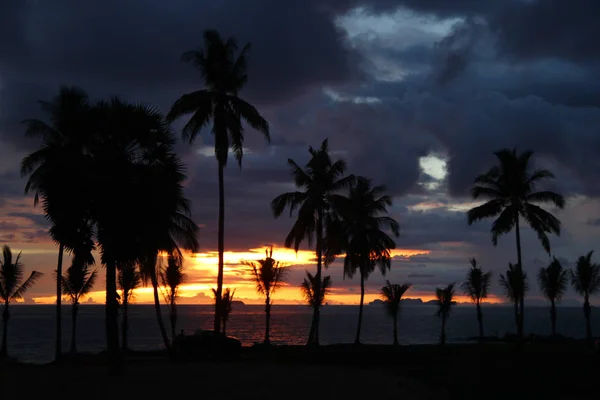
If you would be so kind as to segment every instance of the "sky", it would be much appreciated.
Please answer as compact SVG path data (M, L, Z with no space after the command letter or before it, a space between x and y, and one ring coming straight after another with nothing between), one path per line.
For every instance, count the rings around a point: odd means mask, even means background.
M596 248L600 231L600 156L600 52L599 2L592 0L321 0L193 0L126 2L115 0L75 1L0 0L0 242L20 252L27 271L40 270L46 275L28 294L26 302L52 302L57 249L47 235L48 224L31 198L23 194L25 180L19 176L19 161L40 143L24 136L23 118L42 118L37 100L50 100L61 84L80 86L95 100L117 95L127 100L153 104L165 112L181 94L202 88L202 79L195 69L179 60L182 52L201 46L204 29L218 29L223 36L234 36L240 44L251 42L248 85L239 95L254 104L271 124L271 144L249 129L246 133L246 151L241 170L232 160L225 171L226 211L225 286L235 288L238 298L248 303L260 303L248 269L241 261L262 258L265 246L274 245L274 257L289 266L288 282L274 298L275 304L300 304L299 284L307 270L315 273L314 256L305 245L297 254L282 245L294 221L285 215L275 221L268 204L276 195L294 189L286 160L290 157L302 165L308 160L308 145L317 146L328 137L333 157L346 159L349 173L366 176L386 186L394 201L389 213L402 227L390 270L385 277L375 272L366 283L366 301L375 300L385 280L414 284L406 296L430 299L436 287L464 280L470 256L494 274L490 301L503 301L497 277L517 258L514 233L502 237L497 247L491 246L490 220L468 226L465 211L477 204L468 195L474 178L494 164L493 152L502 148L533 149L536 166L551 169L558 178L546 186L567 196L565 210L548 209L563 221L562 235L551 238L552 252L569 269L577 258ZM181 303L210 303L216 280L217 196L217 167L211 134L207 129L191 146L181 141L176 147L188 166L186 192L192 203L193 218L200 226L200 253L186 256L188 283L183 289ZM543 304L535 277L539 268L551 261L529 228L522 233L524 265L530 281L529 302ZM358 280L344 279L339 261L327 269L334 283L330 304L356 304L359 299ZM87 301L102 303L103 278ZM138 303L151 300L148 287L137 292ZM569 290L565 304L578 298ZM184 120L173 125L178 133Z

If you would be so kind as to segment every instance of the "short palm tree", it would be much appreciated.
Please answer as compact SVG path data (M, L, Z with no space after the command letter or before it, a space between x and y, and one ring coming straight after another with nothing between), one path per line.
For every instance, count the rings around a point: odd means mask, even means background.
M204 89L185 94L175 102L167 116L168 121L172 121L184 115L193 114L182 130L183 137L192 143L201 129L212 121L212 131L215 142L215 153L218 164L219 196L218 256L217 300L222 298L224 266L224 169L227 163L229 149L232 150L240 166L242 162L244 137L243 121L262 134L270 142L269 125L254 106L238 96L248 80L247 69L250 44L246 44L237 55L238 46L234 38L223 39L216 30L205 30L204 35L204 48L183 53L182 60L191 64L198 69L204 81ZM215 334L220 331L220 322L219 307L216 303L214 327Z
M396 247L394 240L387 233L388 229L395 236L399 236L399 224L393 219L385 215L388 207L392 204L391 197L384 195L386 189L385 186L372 186L371 181L363 177L358 177L350 189L348 197L337 195L332 195L332 205L341 229L334 229L328 236L327 242L337 241L339 246L332 245L336 253L345 252L344 265L344 276L352 278L357 271L360 273L360 284L361 290L358 320L355 340L355 344L359 344L362 324L363 308L365 289L365 282L378 265L383 276L391 266L391 250Z
M548 267L541 267L538 273L538 280L542 293L550 301L550 311L552 334L554 337L556 334L556 321L557 315L556 304L562 297L566 291L569 279L568 271L563 268L560 262L555 257Z
M509 263L509 267L505 274L500 275L499 283L503 288L508 299L513 302L515 315L515 319L519 340L523 342L524 334L524 329L523 308L525 295L529 288L527 280L527 274L523 272L523 271L519 264L514 264Z
M120 296L122 309L122 338L121 347L124 352L129 351L128 342L128 333L129 329L128 316L128 309L134 298L134 290L141 286L142 281L136 265L135 263L125 263L120 266L117 273L117 282L118 288L121 292Z
M264 343L268 345L270 342L270 320L271 314L272 296L279 287L284 283L287 270L281 263L272 258L272 246L266 250L266 255L265 259L254 261L248 261L244 263L250 267L254 276L257 291L260 295L265 297L265 308L266 318Z
M10 316L9 308L11 301L21 299L25 293L43 274L39 272L33 271L27 279L23 282L24 272L24 267L21 261L21 253L19 253L15 259L9 246L5 245L3 248L3 257L0 261L0 299L2 311L3 332L2 333L2 343L0 349L0 358L5 358L8 356L7 347L7 340L8 324Z
M309 147L310 159L303 170L293 159L288 159L288 163L291 167L295 185L300 190L283 194L276 197L271 203L273 213L276 219L283 213L285 209L289 208L291 217L294 211L298 209L297 218L285 241L285 246L289 248L293 247L297 251L305 239L312 248L313 238L316 243L317 270L314 281L315 285L314 289L318 292L322 281L322 267L327 251L327 244L323 241L328 229L331 195L351 185L354 180L353 176L344 176L346 165L345 160L332 161L329 154L329 148L327 138L322 143L320 148L316 149ZM313 316L308 340L309 344L319 344L319 338L320 304L313 308Z
M71 266L67 269L66 274L61 277L62 294L68 296L72 305L71 311L72 319L71 346L71 354L77 354L76 341L76 324L78 311L81 299L91 292L97 278L97 270L90 270L90 265L75 258Z
M440 341L440 344L443 345L446 343L446 323L451 313L452 307L454 305L455 285L453 282L444 288L436 288L436 304L438 308L436 314L442 321Z
M484 273L480 267L479 267L475 258L471 258L470 261L471 267L467 274L466 279L462 284L462 288L465 294L470 297L471 301L476 305L477 318L479 330L479 336L480 342L483 342L484 335L483 326L483 319L481 307L482 301L487 298L491 280L492 273L489 271Z
M317 275L313 275L306 271L306 276L301 285L301 293L306 302L313 310L313 316L316 309L320 309L325 304L325 300L330 291L332 284L330 276L325 276L319 283ZM319 333L319 325L311 325L311 333L318 337Z
M222 319L222 329L221 333L226 337L226 328L229 317L232 310L234 294L235 294L235 289L231 291L228 287L223 291L220 299L217 298L218 291L213 288L212 291L215 298L215 303L218 303L221 308L219 311Z
M182 259L171 254L167 259L167 266L160 269L160 275L161 283L165 291L163 294L169 309L171 329L171 338L174 342L176 335L177 313L176 303L179 296L179 291L180 287L186 280L186 275L183 271Z
M586 336L590 343L592 339L591 320L591 308L589 300L590 296L600 292L600 265L592 262L591 258L593 254L592 250L585 256L580 256L577 261L575 268L572 272L571 278L573 287L576 291L578 293L584 297L583 309L586 322Z
M550 253L549 233L560 235L561 224L557 218L534 203L550 203L559 208L564 208L565 202L563 196L548 190L536 191L538 185L544 180L554 178L552 172L545 170L533 170L531 159L534 152L528 150L518 155L516 150L503 149L495 153L500 165L493 167L486 173L477 177L471 192L474 199L484 198L489 200L484 204L469 210L467 214L469 225L479 220L497 217L491 228L493 246L497 245L499 236L510 232L514 227L516 235L517 255L517 264L523 268L520 232L520 218L524 219L531 229L535 231L545 250ZM520 305L521 318L524 318L524 304Z
M386 285L381 288L381 296L385 304L387 313L393 318L393 329L394 345L398 345L398 334L397 325L398 315L402 298L406 291L412 286L410 283L402 284L393 284L388 280L386 280Z

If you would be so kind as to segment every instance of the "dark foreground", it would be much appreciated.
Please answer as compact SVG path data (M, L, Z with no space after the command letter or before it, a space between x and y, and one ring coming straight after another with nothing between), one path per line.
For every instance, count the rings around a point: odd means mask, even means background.
M597 397L600 393L597 382L600 376L600 355L581 345L540 344L527 346L521 351L510 345L486 345L410 346L395 348L388 346L325 346L315 350L303 347L245 348L240 356L228 361L168 362L158 353L132 355L123 377L108 378L106 368L98 357L56 365L0 364L0 392L3 398L37 399L42 398L74 397L89 399L124 398L201 397L278 399L287 397L316 399L337 398L349 399L391 395L406 399L539 399L573 399Z

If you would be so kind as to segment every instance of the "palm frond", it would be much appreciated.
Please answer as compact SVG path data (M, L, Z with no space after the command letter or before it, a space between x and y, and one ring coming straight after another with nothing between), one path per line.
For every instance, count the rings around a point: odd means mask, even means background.
M29 277L15 290L11 297L11 299L21 299L25 292L31 288L39 278L41 278L44 274L40 272L34 271L33 271Z

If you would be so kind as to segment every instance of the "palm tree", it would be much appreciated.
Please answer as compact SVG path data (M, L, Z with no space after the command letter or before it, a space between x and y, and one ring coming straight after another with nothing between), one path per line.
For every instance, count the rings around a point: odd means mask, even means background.
M271 203L273 214L277 219L288 206L292 217L294 210L298 209L298 217L285 241L285 246L289 248L293 247L297 252L301 243L306 239L311 248L314 239L316 239L317 272L314 278L316 294L320 289L322 281L322 269L323 259L327 262L332 260L323 257L327 252L327 246L324 240L330 218L330 205L331 195L340 190L348 187L355 181L353 176L342 177L346 169L346 164L344 160L332 161L329 155L328 142L326 138L319 149L309 147L310 159L303 170L294 160L288 159L296 187L302 191L289 192L278 196ZM313 308L313 316L308 340L309 344L319 344L319 335L320 305Z
M6 245L3 248L3 258L0 262L0 299L2 311L2 320L3 324L2 343L0 349L0 358L5 358L8 356L7 347L7 339L8 323L10 316L9 307L11 301L21 299L25 293L43 274L39 272L33 271L27 279L23 282L24 271L24 267L21 261L21 254L20 252L14 260L10 246Z
M76 354L76 328L77 314L81 299L91 292L97 278L97 270L90 271L90 264L83 262L75 258L69 268L67 269L66 274L61 277L62 294L68 296L72 304L71 314L72 316L71 349L71 354Z
M501 274L499 283L504 288L506 295L514 304L515 320L517 328L519 340L523 341L523 325L524 321L523 316L523 308L525 295L528 290L527 274L523 272L523 271L519 264L514 264L509 263L509 267L505 275Z
M230 314L232 310L233 301L235 290L231 290L227 288L223 291L220 299L217 298L218 290L213 288L212 291L215 299L215 303L218 304L221 309L219 310L222 320L222 330L221 332L223 336L226 336L226 327Z
M121 347L124 352L128 351L128 332L129 328L128 317L128 308L134 298L134 290L141 286L142 281L135 263L129 263L127 264L122 264L118 270L117 275L117 283L122 295L120 295L122 308L122 340Z
M216 30L205 30L204 35L204 48L185 52L182 57L183 61L191 64L198 69L204 81L204 89L185 94L175 102L167 116L168 121L172 121L184 115L193 114L182 130L183 137L192 143L200 130L212 121L212 131L215 141L215 153L218 164L219 196L218 258L217 299L222 299L224 263L223 257L224 251L224 169L227 163L228 154L230 147L241 168L244 138L242 120L256 130L262 133L267 141L270 141L268 122L263 118L254 106L239 97L239 93L245 85L248 79L247 68L250 44L246 44L236 57L238 47L235 38L223 39ZM215 303L215 312L214 329L215 333L220 331L219 305Z
M471 192L474 199L487 198L489 201L468 211L468 221L469 225L479 220L496 217L491 229L493 246L496 246L500 235L510 232L514 227L516 234L517 256L517 264L523 268L520 233L520 218L524 219L527 224L535 231L545 250L550 254L550 243L547 233L553 233L560 236L561 223L557 218L534 203L551 203L560 209L564 208L565 202L563 196L549 190L536 191L538 184L545 179L555 178L553 173L547 170L534 170L531 161L533 151L526 151L518 155L516 150L503 149L495 153L500 165L493 167L486 173L477 177ZM522 319L525 304L520 304Z
M476 305L477 318L479 330L479 339L482 343L484 338L483 324L483 320L481 308L481 302L487 298L489 288L491 284L491 279L492 273L489 271L484 273L480 267L478 266L475 258L470 259L471 268L467 274L465 282L463 282L462 287L465 294L470 297L471 301Z
M338 246L333 245L330 251L339 254L345 251L344 268L344 276L351 278L359 271L361 288L359 312L355 343L359 345L362 322L365 287L365 282L378 265L383 276L391 266L391 254L390 250L395 248L395 242L383 229L389 229L396 238L399 234L399 225L394 219L381 215L387 213L387 206L391 206L392 202L390 197L383 194L386 190L385 186L371 186L371 181L363 177L358 177L350 189L348 197L337 195L332 195L332 206L340 227L331 231L326 239L327 243L337 240Z
M548 267L541 267L538 273L538 281L543 294L550 302L551 307L550 311L552 334L554 337L556 334L556 319L557 315L556 304L562 297L566 291L568 283L568 271L564 270L560 262L555 257Z
M86 92L74 87L61 87L59 92L51 102L39 101L40 105L52 124L36 119L25 120L27 136L41 137L42 141L40 148L24 158L21 164L21 176L30 176L25 187L25 194L34 192L34 207L41 200L45 215L52 223L51 236L58 246L57 278L61 278L64 250L72 251L82 224L86 224L85 209L86 196L82 196L86 173L85 163L86 157L85 153L89 143L89 129L88 116L90 108ZM62 330L61 323L61 279L56 279L56 320L55 343L55 360L59 359L61 355ZM77 186L72 184L78 182Z
M265 307L266 319L264 344L270 344L270 322L272 299L273 293L282 285L285 280L287 270L280 262L276 261L271 257L273 251L272 246L266 250L266 258L255 262L251 261L244 262L244 264L250 266L255 279L256 287L257 291L260 295L265 297Z
M329 294L332 283L330 276L325 276L319 283L317 275L313 275L306 271L306 276L301 285L301 292L305 300L310 307L313 308L313 315L315 314L315 310L319 310L325 303L326 296ZM319 334L319 325L311 325L311 334L318 338Z
M440 343L442 345L444 345L446 341L446 323L447 319L450 315L453 304L454 306L455 283L450 283L447 287L443 288L436 288L436 304L438 308L436 315L442 320Z
M589 301L589 297L600 291L600 264L592 263L591 258L594 251L590 251L586 256L580 256L577 261L575 269L571 274L572 284L577 293L578 293L584 297L584 302L583 309L586 322L586 337L590 343L592 339L591 321L591 307Z
M393 319L393 329L394 345L398 345L398 338L397 323L402 297L408 289L412 286L410 283L402 284L393 284L388 280L386 280L386 285L382 287L380 292L388 313Z
M176 307L176 303L179 296L179 288L186 280L186 275L183 271L183 266L180 258L170 255L167 259L167 265L165 268L161 268L160 273L161 284L165 288L165 292L163 293L165 300L169 307L171 328L171 338L174 342L176 335L177 311Z

